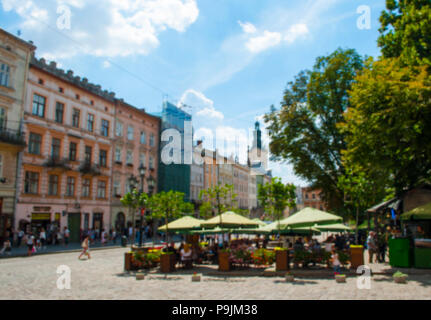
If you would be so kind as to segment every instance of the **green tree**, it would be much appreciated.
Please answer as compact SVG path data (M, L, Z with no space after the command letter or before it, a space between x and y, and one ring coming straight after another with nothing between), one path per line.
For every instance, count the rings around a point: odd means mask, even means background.
M156 219L164 219L165 224L167 225L171 219L176 219L193 212L194 208L192 204L184 201L184 193L171 190L167 192L164 191L154 195L149 199L149 208L150 208L152 217ZM169 231L167 227L166 234L166 241L169 241Z
M359 76L350 93L352 106L345 115L346 122L339 127L346 133L348 146L344 156L346 160L367 170L379 170L392 180L397 195L401 195L404 191L425 182L429 181L431 174L431 79L425 66L400 66L399 59L386 59L377 62L369 61L367 69Z
M337 124L344 121L343 114L350 106L348 93L357 74L363 67L363 60L354 49L339 49L326 57L318 57L312 71L303 71L296 76L294 81L288 83L281 106L280 111L271 106L271 112L264 117L267 124L270 140L270 149L276 160L285 161L292 164L296 175L311 183L312 187L321 190L325 201L332 210L343 212L343 192L338 185L338 177L344 174L341 151L346 148L344 134L338 129Z
M295 194L296 187L292 184L283 184L280 178L272 178L271 182L263 185L259 185L258 190L258 198L260 205L264 208L265 212L271 216L275 220L279 222L283 216L284 210L288 207L291 209L295 207L296 203L296 192ZM279 232L280 234L280 226L278 223Z
M431 4L429 0L386 0L386 10L382 12L380 17L381 27L379 30L381 34L378 40L378 44L385 58L396 58L400 57L401 61L404 65L424 65L431 66Z
M227 211L237 211L237 195L234 191L234 186L229 184L223 185L218 184L213 187L201 191L199 197L203 202L200 208L200 211L206 219L213 215L213 208L217 210L217 214L219 215Z
M129 210L129 214L132 213L133 234L132 235L132 244L134 243L135 239L135 220L136 212L139 208L143 208L147 206L148 202L148 195L145 193L140 193L137 189L133 189L132 191L125 194L120 200L123 206L128 208Z

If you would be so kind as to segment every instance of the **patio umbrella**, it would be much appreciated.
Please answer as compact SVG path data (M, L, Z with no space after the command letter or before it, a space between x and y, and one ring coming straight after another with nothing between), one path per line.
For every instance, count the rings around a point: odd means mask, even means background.
M234 234L270 234L271 232L267 230L263 229L263 226L258 227L260 228L239 228L231 229L231 233Z
M190 216L185 216L179 219L178 219L158 228L158 231L165 232L168 230L170 232L184 232L192 230L195 230L200 228L201 224L204 220L200 220Z
M280 233L282 235L308 234L311 233L316 234L320 233L320 230L319 230L313 226L305 226L299 227L282 225L280 220L280 228L278 227L278 223L277 221L272 223L267 225L268 226L258 228L258 230L261 230L270 234L276 234Z
M317 229L321 231L340 232L347 231L351 231L351 228L340 223L336 223L336 224L317 225L313 226Z
M251 220L258 222L259 224L259 226L266 226L267 224L263 221L258 218L255 218Z
M205 234L203 235L210 234L221 234L230 233L231 231L231 229L216 227L217 228L210 229L198 230L190 231L191 234Z
M431 218L431 202L427 204L416 208L412 210L401 215L401 220L430 220Z
M201 223L201 227L208 228L212 228L217 226L223 228L231 228L242 227L246 228L251 227L258 227L259 223L248 218L242 216L233 212L229 211L222 214L209 219Z
M307 207L292 215L280 221L281 226L290 227L302 227L313 226L317 224L322 224L337 223L342 221L342 217L337 216L314 208Z

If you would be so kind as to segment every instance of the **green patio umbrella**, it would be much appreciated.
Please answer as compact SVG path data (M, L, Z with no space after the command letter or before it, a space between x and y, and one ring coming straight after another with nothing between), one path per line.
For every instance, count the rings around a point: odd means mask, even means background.
M178 219L158 228L158 231L165 232L168 230L170 232L187 232L187 231L199 229L201 227L201 223L205 220L200 220L190 216L185 216L179 219Z
M204 234L202 235L211 234L222 234L231 233L231 229L216 227L217 228L199 230L190 231L191 234Z
M431 202L427 204L416 208L401 215L401 220L431 220Z
M277 221L272 223L267 225L268 226L258 228L258 230L261 230L270 234L276 234L280 233L282 235L308 234L310 233L317 234L321 232L318 229L313 226L305 226L299 227L282 225L280 220L280 228L278 227L278 223Z
M337 224L316 225L313 227L321 231L340 232L347 231L351 231L351 228L340 223L335 223Z
M306 207L298 212L280 221L281 226L290 227L302 227L313 226L317 224L323 224L338 223L342 221L342 217L337 216L314 208Z
M259 223L259 226L265 226L268 224L258 218L255 218L251 220L255 221Z
M201 223L201 227L206 228L213 228L217 226L223 228L235 228L239 227L248 228L258 227L259 223L248 218L242 216L236 213L230 211L222 214L209 219Z

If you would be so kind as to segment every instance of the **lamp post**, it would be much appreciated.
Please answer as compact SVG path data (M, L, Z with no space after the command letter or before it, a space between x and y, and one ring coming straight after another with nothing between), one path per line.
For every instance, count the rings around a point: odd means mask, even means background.
M139 168L139 173L141 180L141 196L144 192L144 180L146 172L146 168L144 167L142 163L141 164ZM142 211L146 208L140 208L141 210L140 215L141 213L140 226L140 234L139 247L142 247L143 235L143 227L144 211Z
M134 190L135 189L138 182L136 178L132 173L128 180L130 191L130 192ZM135 241L135 211L133 211L132 222L132 226L133 230L132 235L131 244L133 247L133 245Z

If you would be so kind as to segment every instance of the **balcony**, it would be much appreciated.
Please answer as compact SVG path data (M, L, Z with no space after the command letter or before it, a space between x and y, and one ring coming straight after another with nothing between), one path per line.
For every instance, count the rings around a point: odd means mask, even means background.
M87 161L84 161L79 168L79 171L83 174L88 175L97 176L101 175L100 166L95 164L93 164Z
M1 142L14 145L19 146L23 148L27 145L26 144L24 133L21 133L20 131L3 128L0 128L0 142Z
M54 168L58 168L66 170L71 170L71 167L68 165L69 161L68 159L62 159L54 157L52 157L48 159L44 164L45 167Z

